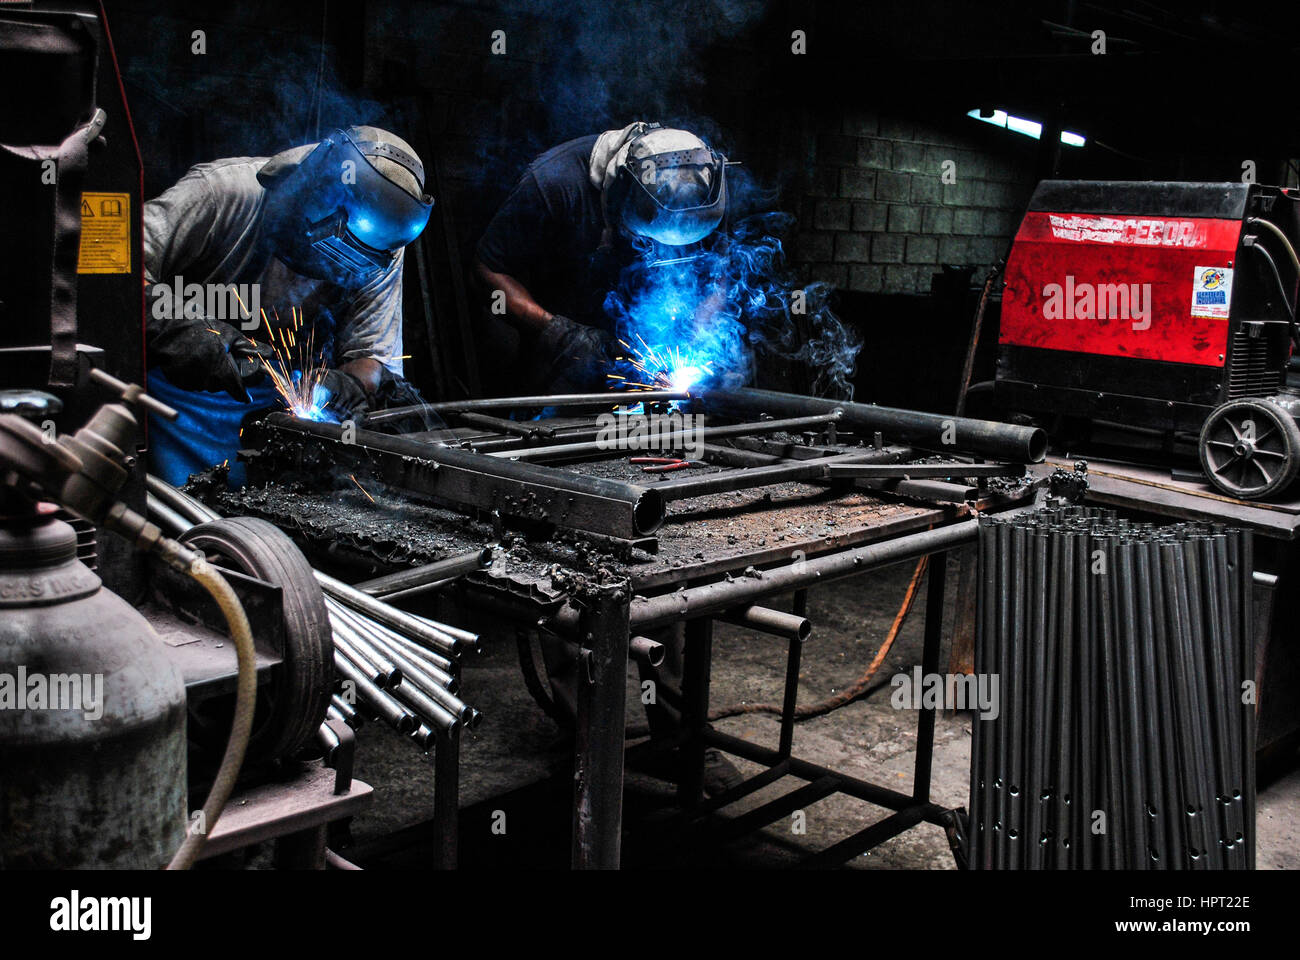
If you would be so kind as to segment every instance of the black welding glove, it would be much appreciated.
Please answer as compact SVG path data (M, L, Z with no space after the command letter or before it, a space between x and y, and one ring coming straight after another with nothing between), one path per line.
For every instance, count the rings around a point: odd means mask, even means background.
M322 379L320 385L330 396L324 407L341 418L346 419L363 412L368 408L370 396L361 381L356 377L339 369L330 369Z
M176 320L153 320L149 326L148 358L151 365L160 367L169 381L185 390L224 391L240 402L250 402L246 387L257 384L265 376L263 362L274 355L269 346L255 344L227 323L215 320L185 318Z
M581 324L560 315L554 315L538 337L539 361L547 373L543 381L554 392L594 390L604 388L606 380L605 374L612 365L615 352L615 340L608 332L598 328Z
M385 367L380 370L380 383L372 395L369 406L371 410L377 410L421 404L425 403L423 396L409 381Z

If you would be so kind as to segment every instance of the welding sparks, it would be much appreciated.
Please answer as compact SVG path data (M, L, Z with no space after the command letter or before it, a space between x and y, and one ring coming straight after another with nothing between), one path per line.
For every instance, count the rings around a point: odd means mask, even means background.
M358 487L371 503L375 503L374 497L370 495L356 478L355 475L349 475L354 484Z
M265 342L272 348L271 360L263 360L263 366L275 390L291 413L298 418L317 421L326 419L324 408L329 396L321 385L329 369L322 356L317 356L314 337L314 327L308 327L305 345L298 340L298 334L303 328L303 314L299 308L291 307L291 326L283 326L277 312L273 310L277 326L272 327L265 310L260 311L267 337Z
M329 397L321 385L328 369L323 357L317 357L314 339L315 327L308 328L306 345L299 344L297 335L303 326L303 314L299 307L291 307L291 326L284 326L276 310L272 310L277 325L272 327L265 309L259 310L266 334L266 342L272 351L271 360L261 359L262 364L276 392L292 414L299 418L318 421L325 419L324 407ZM252 316L237 291L233 291L247 319ZM250 336L250 341L257 345L258 341Z
M689 349L683 350L680 346L652 348L639 334L633 334L641 347L635 346L620 338L618 341L628 353L623 359L642 376L640 380L629 379L622 375L610 372L606 376L615 388L653 389L668 389L678 391L688 391L714 373L712 360L697 360Z

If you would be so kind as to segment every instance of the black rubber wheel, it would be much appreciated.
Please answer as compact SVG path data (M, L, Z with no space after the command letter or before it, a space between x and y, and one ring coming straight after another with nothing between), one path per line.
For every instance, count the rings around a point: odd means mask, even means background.
M1248 500L1262 499L1278 494L1291 485L1300 470L1300 428L1290 414L1275 402L1265 399L1239 399L1223 404L1210 413L1201 431L1198 447L1202 469L1215 488L1232 497Z
M281 588L286 649L280 652L284 661L272 670L271 683L261 685L247 757L254 763L293 755L307 745L324 719L334 679L332 631L324 597L309 564L292 540L272 524L257 518L239 516L194 526L181 537L182 542L203 552L211 562L275 584ZM220 748L229 732L233 697L226 703L207 701L200 717L191 712L191 737L199 743Z

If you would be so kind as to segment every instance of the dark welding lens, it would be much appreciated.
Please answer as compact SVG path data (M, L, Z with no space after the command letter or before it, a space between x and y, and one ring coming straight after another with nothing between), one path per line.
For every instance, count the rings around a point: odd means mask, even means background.
M339 207L334 214L310 225L308 229L308 240L313 249L333 264L350 272L368 272L378 269L387 269L394 258L394 254L372 248L360 241L349 229L349 218L346 209Z

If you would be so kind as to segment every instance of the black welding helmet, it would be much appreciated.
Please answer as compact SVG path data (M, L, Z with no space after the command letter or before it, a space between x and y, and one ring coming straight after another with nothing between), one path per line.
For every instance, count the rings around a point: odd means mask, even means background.
M352 278L365 278L387 269L401 249L418 237L427 223L434 200L423 192L424 174L422 164L406 142L374 127L354 127L333 131L307 152L302 148L273 157L257 175L265 187L283 195L279 230L284 258L293 266L313 274L312 266L324 266L330 272Z
M727 198L725 178L726 160L689 131L649 125L645 132L629 141L609 198L609 208L627 231L668 246L683 247L698 243L714 231L724 219Z

